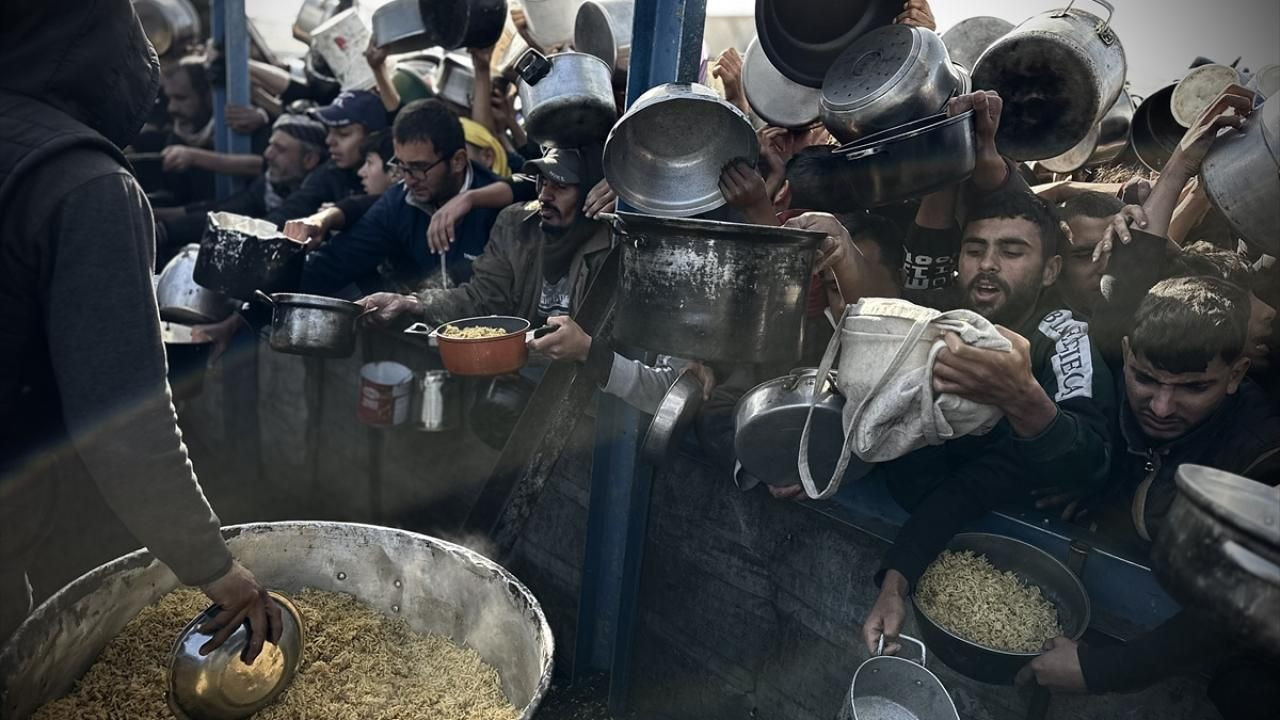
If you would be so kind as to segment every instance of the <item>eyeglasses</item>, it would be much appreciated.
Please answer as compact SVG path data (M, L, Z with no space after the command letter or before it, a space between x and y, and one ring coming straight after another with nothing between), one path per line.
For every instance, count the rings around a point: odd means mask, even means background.
M446 161L449 158L441 158L436 161L425 166L412 166L404 163L398 159L394 157L386 163L388 167L400 173L404 176L417 181L421 181L425 180L429 172L435 167Z

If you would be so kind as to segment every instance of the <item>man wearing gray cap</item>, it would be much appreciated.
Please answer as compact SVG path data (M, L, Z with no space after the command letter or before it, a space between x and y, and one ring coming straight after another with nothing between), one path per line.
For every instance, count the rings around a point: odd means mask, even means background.
M601 174L598 146L594 152L574 149L550 149L542 159L526 163L525 169L537 179L538 198L536 203L509 206L499 214L484 252L474 261L472 279L456 288L425 290L413 295L378 292L359 301L364 307L376 310L370 318L383 324L404 316L436 325L460 318L491 314L521 316L540 326L550 318L574 313L612 246L607 225L587 218L582 210L588 188L593 187Z

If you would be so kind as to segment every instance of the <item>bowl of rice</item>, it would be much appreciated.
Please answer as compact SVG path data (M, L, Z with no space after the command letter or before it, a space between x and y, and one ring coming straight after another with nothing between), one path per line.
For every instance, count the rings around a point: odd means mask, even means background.
M993 684L1011 684L1020 668L1042 652L1044 641L1062 635L1077 641L1088 627L1091 611L1088 595L1082 583L1063 563L1039 548L1012 538L986 533L963 533L956 536L920 578L912 597L922 639L935 655L953 669L973 679Z

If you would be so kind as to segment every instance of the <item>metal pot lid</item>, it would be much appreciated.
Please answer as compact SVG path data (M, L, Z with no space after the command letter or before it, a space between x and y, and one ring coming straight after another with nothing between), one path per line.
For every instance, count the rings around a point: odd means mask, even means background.
M804 127L812 124L818 120L821 91L792 81L774 67L760 46L759 39L755 37L749 45L744 57L741 81L744 94L753 111L771 125L792 128Z
M986 16L977 16L960 21L947 30L941 37L952 60L969 70L973 68L981 54L996 41L1014 28L1014 24L1001 18Z
M824 233L787 227L773 227L730 222L687 218L672 218L623 212L617 212L615 230L625 235L635 233L652 233L669 235L677 238L682 236L690 238L696 237L714 239L722 235L723 239L744 242L758 242L774 244L795 243L804 248L817 247L825 237Z
M833 110L844 112L857 110L872 104L896 86L916 63L921 62L927 30L907 25L895 24L876 29L864 35L842 52L829 69L822 86L822 99Z
M700 380L687 368L680 372L676 380L668 389L655 411L641 446L641 457L650 464L661 465L669 459L676 447L675 443L683 434L696 415L703 402L703 387Z
M1180 493L1196 506L1226 524L1275 548L1280 549L1280 489L1231 473L1199 465L1183 464L1176 469L1176 483Z
M1176 85L1170 101L1173 117L1183 128L1189 128L1203 111L1207 109L1228 85L1240 82L1240 76L1235 68L1218 64L1208 64L1193 69Z
M877 28L890 25L901 11L901 5L895 0L844 0L835 3L824 0L756 0L755 15L757 32L762 48L771 62L781 73L795 82L814 88L821 88L829 68L842 51L863 35Z
M1062 174L1074 172L1084 166L1089 160L1097 148L1100 131L1100 125L1094 125L1080 142L1074 147L1059 156L1039 161L1038 165L1054 173Z

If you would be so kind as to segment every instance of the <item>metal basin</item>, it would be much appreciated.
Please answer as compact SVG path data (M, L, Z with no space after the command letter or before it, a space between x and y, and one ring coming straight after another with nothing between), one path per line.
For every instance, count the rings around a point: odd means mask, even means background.
M790 128L801 128L811 125L818 120L821 91L792 81L775 68L761 48L757 37L748 47L744 56L741 81L745 96L754 113L771 125Z
M623 248L615 334L623 343L683 358L741 363L792 362L800 355L805 305L814 259L823 235L815 232L714 221L663 218L618 213L614 231Z
M927 667L927 651L923 643L912 637L901 634L900 639L916 646L919 653L918 660L883 654L884 637L881 636L876 654L861 664L855 673L846 703L841 712L841 720L960 720L954 703L939 679Z
M519 711L521 720L531 720L549 686L553 667L554 639L543 613L532 593L506 569L470 550L435 538L394 529L357 524L316 522L283 522L234 526L223 530L233 554L268 586L287 594L307 589L347 593L386 616L404 618L416 633L439 633L475 650L498 671L505 695ZM67 693L104 648L140 610L180 585L171 572L145 551L138 551L99 567L69 584L36 609L0 651L0 718L22 720L40 706Z
M985 533L963 533L955 536L946 548L953 551L971 551L985 556L997 570L1014 572L1023 582L1039 588L1043 596L1057 608L1060 628L1066 637L1077 641L1088 627L1091 611L1089 598L1082 583L1064 564L1039 548L1013 538ZM987 647L960 637L937 623L916 603L913 594L913 606L923 641L948 667L975 680L996 684L1012 684L1017 672L1028 662L1038 656L1039 652L1011 652Z
M609 133L604 152L604 175L620 198L641 212L670 217L687 217L719 208L726 203L718 186L723 166L736 158L744 158L753 165L759 156L759 142L749 120L739 109L724 100L710 88L698 84L668 83L651 89L639 97Z
M167 263L158 277L155 290L160 315L163 320L191 324L214 323L225 319L234 309L233 304L222 294L196 283L193 274L198 262L200 245L192 244L185 247Z

